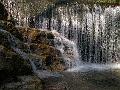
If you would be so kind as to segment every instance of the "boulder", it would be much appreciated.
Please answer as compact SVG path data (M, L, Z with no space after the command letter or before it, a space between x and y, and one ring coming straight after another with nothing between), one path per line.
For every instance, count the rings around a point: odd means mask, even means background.
M41 60L42 58L43 63L47 70L56 71L64 71L66 69L64 60L62 56L60 51L57 49L55 47L44 44L32 44L31 43L30 48L32 52L33 53L39 56L40 56Z
M7 78L8 77L19 75L27 75L32 73L32 70L30 64L17 54L13 51L9 49L8 49L2 45L0 45L0 74L1 72L0 77L0 81L1 81Z
M22 51L22 53L25 53L25 57L27 54L27 58L22 58L25 60L29 62L28 58L32 58L30 59L36 62L36 60L42 62L42 66L40 66L41 64L38 65L43 68L40 69L44 69L54 71L61 71L65 70L66 66L65 68L65 63L63 59L62 55L60 51L54 47L54 44L49 43L49 38L54 40L54 36L51 32L47 31L43 31L34 29L27 29L27 30L25 29L19 28L14 31L10 30L12 31L7 30L7 31L1 29L0 33L1 41L0 39L0 44L4 46L10 50L12 50L16 49ZM21 55L18 55L20 53L15 51L15 52L19 57ZM21 35L21 38L19 38L19 35Z
M33 53L35 57L34 58L34 60L36 60L35 58L38 58L36 59L41 61L42 60L43 65L44 69L57 71L57 68L56 68L58 65L59 69L58 71L60 71L60 66L61 68L62 66L61 71L65 70L66 66L65 68L65 63L62 57L62 56L61 52L57 49L55 48L54 43L54 35L49 31L40 30L29 28L17 28L14 30L10 30L10 31L8 30L11 34L18 38L20 41L16 42L19 44L15 45L22 50L27 53L28 49L29 49L31 54L33 55ZM21 40L23 42L20 42ZM50 57L52 58L49 58Z
M0 44L7 48L7 49L15 51L12 49L15 48L19 49L27 55L29 56L29 54L34 54L34 56L35 56L33 60L37 57L37 59L42 60L43 63L47 70L52 70L54 66L55 66L56 69L56 65L61 66L65 67L63 59L61 53L54 45L54 36L52 32L45 30L40 30L32 28L27 28L17 27L17 28L13 26L10 27L8 24L6 26L6 23L9 23L5 21L2 21L3 27L5 27L4 30L1 26L2 29L0 29L0 35L1 41L0 39ZM50 62L51 62L49 66L48 63ZM48 57L50 56L51 58L49 59ZM62 68L61 71L63 70ZM39 55L39 59L38 57ZM62 64L61 62L62 60ZM53 64L57 64L55 65Z

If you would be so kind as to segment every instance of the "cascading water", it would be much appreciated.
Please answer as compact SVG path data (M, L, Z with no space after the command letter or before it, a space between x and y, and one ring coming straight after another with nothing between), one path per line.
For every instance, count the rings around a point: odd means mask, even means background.
M113 6L115 7L109 6L102 6L94 4L95 5L87 5L75 3L71 4L62 4L54 7L48 12L50 13L46 12L38 16L35 17L37 17L35 21L35 27L45 29L51 30L55 36L55 47L60 50L68 68L74 68L69 70L75 70L75 69L84 67L89 68L97 68L101 69L105 68L107 69L109 67L120 68L120 65L115 64L114 66L111 64L115 63L119 63L120 57L120 34L119 36L120 30L120 6ZM23 16L16 4L15 0L6 0L2 3L8 4L7 5L8 12L15 16L14 18L18 21L19 25L24 23L23 22L26 22L26 27L28 23L28 16L24 14L24 20L26 20L22 22L22 16ZM36 60L30 59L28 55L23 52L18 48L14 47L12 47L15 52L21 55L24 59L28 59L33 67L33 71L37 73L37 67L35 67L40 65L35 65L35 63L37 63ZM30 38L27 43L28 43L28 46L31 42ZM11 45L16 46L15 43L11 43ZM10 8L15 7L14 11ZM16 13L16 11L19 11L19 12ZM103 65L107 64L106 65L106 66Z
M66 67L71 68L76 66L80 64L79 55L76 44L72 41L71 41L68 39L62 36L57 32L53 30L52 32L55 36L54 43L55 41L55 47L59 50L60 50L64 59L66 63Z
M16 23L16 27L22 27L20 26L27 27L28 27L28 20L29 22L28 18L29 16L27 12L28 10L28 6L22 3L25 3L25 1L19 0L1 0L1 1L4 5L7 10L9 16L8 19L13 19L14 18L15 23L16 21L15 25ZM23 9L22 8L24 8L24 12Z
M106 64L110 64L118 62L119 64L120 56L120 34L119 36L120 28L120 6L113 6L115 7L109 6L110 7L106 6L94 5L92 6L75 3L75 4L59 6L55 8L51 11L52 16L48 18L46 17L45 16L47 12L46 11L45 15L42 14L39 19L36 20L36 24L38 28L47 29L50 27L51 30L55 30L63 36L59 36L59 37L61 40L62 44L66 41L67 38L70 41L65 43L71 43L72 47L76 47L76 50L73 50L79 53L79 57L77 61L79 61L82 63L87 63ZM61 45L60 49L63 54L64 56L65 54L64 53L65 51ZM76 65L79 66L81 65Z

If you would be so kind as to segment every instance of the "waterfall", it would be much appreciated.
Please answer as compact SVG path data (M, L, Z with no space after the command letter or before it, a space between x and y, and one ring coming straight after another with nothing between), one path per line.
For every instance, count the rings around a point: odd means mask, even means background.
M22 0L20 0L16 1L18 0L1 0L1 1L4 5L8 12L9 18L10 19L12 19L15 23L17 28L18 27L23 26L24 27L28 27L28 22L29 16L27 10L28 12L28 6L26 4L22 4L26 2Z
M76 3L69 3L71 4L60 5L53 7L52 10L47 10L41 14L35 17L34 19L36 27L44 30L46 29L51 30L55 37L54 41L55 43L55 47L59 50L61 51L62 55L63 56L66 63L66 66L70 68L73 67L79 66L82 64L105 64L110 65L114 63L119 63L120 57L120 10L120 6L113 6L115 7L109 6L102 6L97 4L92 5L88 5ZM16 0L5 0L3 3L7 4L8 8L7 8L10 13L15 16L14 18L18 20L19 25L22 26L20 24L24 24L26 27L28 23L28 19L29 15L27 15L27 8L26 6L25 14L22 13L17 6L18 6L15 1ZM24 55L22 57L26 56L20 50L15 47L13 49L19 54L20 54ZM36 71L36 68L34 62L32 62L32 60L28 58L30 61L34 71ZM11 38L13 39L11 45L16 46L16 42L15 44L14 41L15 38ZM27 44L31 43L31 40L29 39ZM17 7L13 10L10 9L14 7ZM26 26L25 23L22 23L26 21ZM11 35L10 38L12 37Z
M80 59L79 54L77 49L77 45L72 41L71 41L68 39L62 36L57 32L54 30L52 30L52 32L55 36L54 43L55 41L55 46L59 51L60 49L60 53L61 52L64 59L66 63L66 67L69 68L75 67L80 64L80 62L79 57Z
M45 16L47 12L46 10L45 14L39 15L40 19L38 20L36 20L37 26L36 27L44 29L48 29L50 26L50 30L54 30L60 34L58 37L55 37L60 40L61 44L59 47L57 43L57 48L62 52L65 59L68 61L70 61L65 58L68 56L64 54L65 50L62 48L64 48L64 44L68 44L68 46L72 46L73 51L77 51L73 53L78 53L78 55L76 56L72 55L74 56L74 59L80 59L75 61L79 61L82 63L89 63L104 64L119 63L120 57L120 34L119 36L120 28L120 6L113 6L115 7L109 6L102 6L94 4L95 5L87 5L75 3L71 4L62 5L52 9L50 15L51 13L51 17L49 17L49 18ZM69 53L71 52L69 51L68 51ZM39 22L39 26L38 24Z

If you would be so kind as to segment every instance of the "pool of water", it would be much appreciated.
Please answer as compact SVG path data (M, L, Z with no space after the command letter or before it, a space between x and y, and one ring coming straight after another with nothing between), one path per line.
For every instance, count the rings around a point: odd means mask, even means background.
M116 63L106 64L94 64L90 63L92 64L82 64L76 67L71 68L66 71L69 72L87 72L93 70L102 71L116 69L120 69L120 64Z
M91 70L84 72L68 72L68 71L60 73L64 76L63 77L59 77L55 78L53 77L47 78L43 80L44 82L44 90L120 90L120 70L118 69L110 69L108 70L109 69L101 71L97 70Z

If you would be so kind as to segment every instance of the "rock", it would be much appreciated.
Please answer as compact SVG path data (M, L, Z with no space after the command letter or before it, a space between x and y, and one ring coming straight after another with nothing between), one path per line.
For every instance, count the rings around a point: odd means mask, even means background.
M10 28L6 30L9 31L9 32L20 40L26 42L35 43L40 44L44 44L42 43L52 46L54 46L54 36L51 32L47 31L44 31L32 28L16 28L12 27L14 28Z
M30 47L31 51L35 54L39 56L40 56L41 60L42 59L44 65L44 67L45 65L47 70L56 71L64 71L66 67L65 68L65 63L63 59L60 51L53 47L45 44L31 44ZM52 54L51 52L52 50Z
M40 69L37 73L39 78L41 79L50 78L59 78L65 76L57 72L53 72L44 70L40 71Z
M0 90L43 90L42 87L43 89L42 85L42 81L37 77L33 75L30 75L26 76L20 76L18 78L17 76L18 80L13 82L14 81L6 83L1 86L3 87L0 87Z
M25 57L27 55L29 57L34 61L35 60L37 60L41 62L42 59L42 65L44 65L39 67L44 67L41 69L44 69L54 71L61 71L65 70L66 66L65 68L65 63L62 57L62 55L60 51L53 46L47 43L43 42L45 37L45 40L47 42L48 42L46 38L48 33L49 33L49 36L47 37L52 37L52 38L54 37L50 36L50 32L46 31L42 31L34 29L30 31L31 30L23 31L25 30L21 31L23 30L20 31L16 30L16 31L12 31L13 34L10 33L6 31L1 29L0 33L1 41L0 39L0 44L4 46L9 49L14 51L15 47L16 48L20 50L24 53L26 53ZM18 39L20 37L17 38L13 36L16 32L16 36L17 36L17 32L19 33L18 36L19 36L19 34L21 35L23 39L27 39L28 37L30 38L30 42L25 41L24 43L24 40L23 41ZM34 59L32 55L31 58L29 54L34 54ZM23 58L23 59L28 61L29 62L28 58ZM29 36L24 38L24 35L28 35ZM35 38L37 37L37 34L39 37L40 38ZM42 38L41 41L40 39L42 36L43 40ZM17 54L20 54L18 53L14 52ZM40 33L38 34L36 33ZM39 43L39 39L40 41ZM52 54L51 52L52 50ZM52 33L51 34L52 36Z
M5 46L0 45L0 74L1 72L0 77L0 81L5 79L10 76L23 75L31 74L32 72L32 70L30 64L26 61L21 58L23 57L21 57L13 51L4 47Z
M10 33L5 30L1 29L0 30L0 35L1 41L0 39L0 44L10 49L12 48L10 47L13 47L18 48L24 50L22 51L28 52L28 47L28 46L15 37ZM26 50L27 50L27 51L26 51Z
M0 85L3 84L1 88L0 86L0 90L10 90L8 89L17 90L15 89L20 90L42 90L41 87L41 80L34 76L28 76L33 74L32 71L33 73L32 63L30 66L30 59L36 65L37 69L44 69L48 71L62 71L65 69L65 65L60 51L55 48L54 43L54 35L49 31L41 30L30 28L20 28L22 27L17 28L15 27L15 23L10 20L12 19L8 19L8 14L6 10L2 4L0 3L0 45ZM22 76L24 77L20 78L17 76ZM27 76L23 76L24 75L28 75Z
M31 28L18 28L12 27L14 28L9 28L5 29L8 31L6 31L2 29L0 31L0 35L1 41L0 39L0 44L10 49L17 48L21 50L29 56L29 53L33 54L34 52L35 56L39 56L40 57L37 59L41 60L42 58L43 63L47 70L57 70L58 66L59 68L59 72L60 70L60 66L61 68L62 66L61 71L64 70L65 69L65 65L62 57L61 52L54 47L54 34L53 36L52 32L48 31L44 31ZM54 65L55 67L57 69L54 69ZM48 57L50 56L51 58ZM52 54L51 52L52 50ZM50 62L52 63L49 63ZM48 65L49 64L51 65ZM63 68L64 66L64 69Z
M0 20L0 27L1 29L5 29L7 26L7 22L2 20Z
M17 31L21 31L20 30L22 31L24 38L25 41L30 41L32 43L42 44L46 44L52 46L54 46L54 36L51 32L47 31L43 31L35 29L32 29L32 30L29 28L28 27L25 31L24 28L21 30L21 29ZM25 33L23 33L23 32L24 32ZM25 37L26 36L28 37Z
M44 66L43 64L43 68L45 66L47 70L57 71L58 68L58 71L62 71L65 70L66 66L65 68L64 60L63 59L60 51L54 47L54 36L51 32L47 31L44 31L35 29L27 28L28 29L23 28L19 28L17 29L12 31L12 29L10 32L22 41L26 43L26 46L27 44L30 50L32 54L33 53L34 53L35 57L38 56L40 57L37 59L41 60L42 59ZM19 37L20 35L20 39ZM22 47L21 49L23 49ZM52 50L52 54L51 52ZM50 57L52 58L49 58Z
M24 30L26 29L19 29L18 27L18 29L11 31L10 32L12 33L6 32L8 31L2 30L0 31L1 41L0 39L0 44L10 49L12 49L12 47L17 48L21 50L29 56L29 53L34 54L34 56L33 61L37 59L36 58L41 61L42 60L43 69L45 69L53 71L57 71L58 68L58 71L62 71L65 70L65 65L60 51L54 47L55 46L48 43L50 41L46 38L51 38L53 39L52 33L48 31L40 31L39 29L39 31L35 29L32 29L28 30L30 29ZM12 35L16 35L15 34L17 35L15 36L19 36L20 33L20 35L24 40L20 39L22 40L17 39L20 37L17 38ZM27 41L28 38L28 43ZM18 35L17 34L18 32ZM28 37L25 37L26 36ZM49 58L50 57L52 58Z

